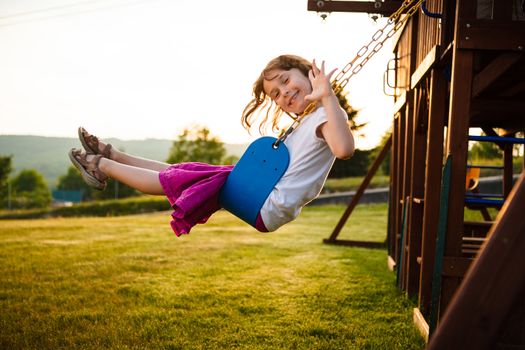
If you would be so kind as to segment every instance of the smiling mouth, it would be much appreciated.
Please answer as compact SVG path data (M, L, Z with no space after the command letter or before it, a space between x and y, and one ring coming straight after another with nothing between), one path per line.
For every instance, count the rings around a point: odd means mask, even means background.
M298 93L297 91L294 95L292 95L289 101L288 106L291 106L295 101L297 97Z

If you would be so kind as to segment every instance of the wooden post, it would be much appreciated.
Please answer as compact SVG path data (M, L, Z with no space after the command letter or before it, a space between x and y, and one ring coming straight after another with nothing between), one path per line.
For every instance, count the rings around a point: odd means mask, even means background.
M410 117L412 118L412 132L411 177L409 191L411 199L410 207L411 209L407 232L408 232L407 241L408 250L407 259L407 292L409 296L417 296L419 287L420 266L418 262L421 252L421 241L424 187L426 143L426 135L428 123L428 119L427 92L425 87L420 86L414 95L414 105L413 112Z
M525 172L520 178L499 215L489 234L489 239L472 265L454 299L445 313L441 323L431 339L427 349L495 349L497 341L504 331L505 321L516 307L523 303L523 295L525 291L525 275L522 270L525 265L525 222L522 218L525 211ZM516 348L523 348L523 344L515 344Z
M395 240L396 238L395 247L395 254L396 260L403 250L400 243L403 217L402 217L404 197L403 185L404 181L404 174L403 170L405 165L405 159L403 151L405 147L405 120L404 115L407 108L405 105L403 112L400 112L397 119L397 136L398 142L396 151L397 155L397 168L395 168L397 180L397 190L396 207L397 215ZM397 269L401 268L398 263Z
M410 99L407 99L407 104L403 118L405 122L404 125L404 138L405 136L404 144L405 146L403 151L404 163L402 171L403 171L403 181L402 190L405 208L406 208L406 216L405 225L407 225L411 216L412 199L410 195L412 167L413 137L413 121L412 116L414 108L413 93L410 94ZM407 263L409 250L407 237L408 227L404 227L405 232L404 243L401 249L403 263L401 267L401 288L406 291L407 290L408 274L408 265Z
M503 145L503 160L504 164L503 177L503 192L504 198L508 198L507 197L512 189L513 185L513 143L507 143Z
M428 312L430 307L431 285L435 253L435 246L438 223L440 194L441 177L443 162L443 144L444 124L446 113L447 84L444 72L440 69L433 69L431 73L430 92L429 121L427 141L424 205L423 214L422 237L421 266L420 270L419 305L420 310L424 316L428 316Z
M398 155L399 131L399 114L396 114L393 121L392 132L392 146L390 174L391 192L389 198L389 210L392 214L392 219L389 223L390 227L388 231L390 236L388 238L388 250L390 259L397 263L397 236L399 232L398 225L399 220L398 213L399 198L398 191L398 163L399 159Z
M457 1L455 28L455 36L452 60L452 73L447 140L447 155L452 156L449 203L448 207L445 246L445 257L460 257L461 253L465 189L466 167L468 144L468 135L470 123L470 109L474 59L474 53L469 50L462 50L457 48L459 32L458 27L460 20L465 17L471 18L475 17L476 5L474 1L461 1ZM443 276L442 283L440 305L440 312L446 309L453 295L460 283L460 278L455 276Z

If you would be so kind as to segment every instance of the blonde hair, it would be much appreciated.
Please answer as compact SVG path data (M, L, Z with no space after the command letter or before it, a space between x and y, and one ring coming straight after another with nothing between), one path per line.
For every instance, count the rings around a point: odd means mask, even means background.
M251 127L255 124L261 112L266 111L259 123L259 133L264 134L270 123L272 132L277 132L279 129L278 125L281 117L284 111L272 101L270 97L264 92L263 84L265 80L272 80L276 76L268 76L269 72L276 69L289 71L294 68L298 69L307 77L312 67L311 63L304 58L294 55L281 55L271 60L263 70L258 78L253 85L253 98L246 106L243 111L241 120L243 127L250 131Z

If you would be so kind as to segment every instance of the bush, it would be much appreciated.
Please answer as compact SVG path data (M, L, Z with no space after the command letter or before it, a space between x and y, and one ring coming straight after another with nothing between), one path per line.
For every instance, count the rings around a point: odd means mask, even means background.
M328 177L333 179L334 178L342 178L358 176L362 176L366 175L370 163L369 156L371 152L370 150L361 150L357 149L354 154L351 158L346 160L336 159L335 163L330 172Z
M34 169L27 169L21 171L12 181L12 193L11 204L12 208L22 209L43 208L48 207L51 203L51 193L42 175Z
M67 207L62 207L51 209L30 210L18 211L6 211L0 214L0 219L29 219L47 217L69 217L92 216L118 216L169 210L170 206L167 200L163 197L137 197L119 200L108 200L83 203Z

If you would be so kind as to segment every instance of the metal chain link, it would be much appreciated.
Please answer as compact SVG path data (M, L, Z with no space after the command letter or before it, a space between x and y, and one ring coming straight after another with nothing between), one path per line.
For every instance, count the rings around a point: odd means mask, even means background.
M360 71L363 67L376 53L380 51L386 41L395 35L395 33L400 30L412 15L417 11L424 0L405 0L399 9L389 17L384 27L376 31L369 43L361 48L354 59L347 64L344 69L337 74L332 83L333 87L338 90L342 90L347 84L350 79ZM406 9L406 16L401 17L401 16ZM364 56L369 51L368 55Z
M421 4L425 0L404 0L399 9L390 15L384 27L376 31L373 35L369 43L361 47L354 58L346 64L342 70L340 70L331 83L333 89L336 94L340 93L348 83L353 76L360 72L366 63L378 52L383 48L385 41L393 37L395 33L399 31L408 20L413 15L417 12ZM283 142L288 136L298 125L304 117L316 109L316 103L312 102L306 108L301 115L298 116L284 134L274 143L274 147L278 147L279 143ZM401 15L406 11L405 16Z

